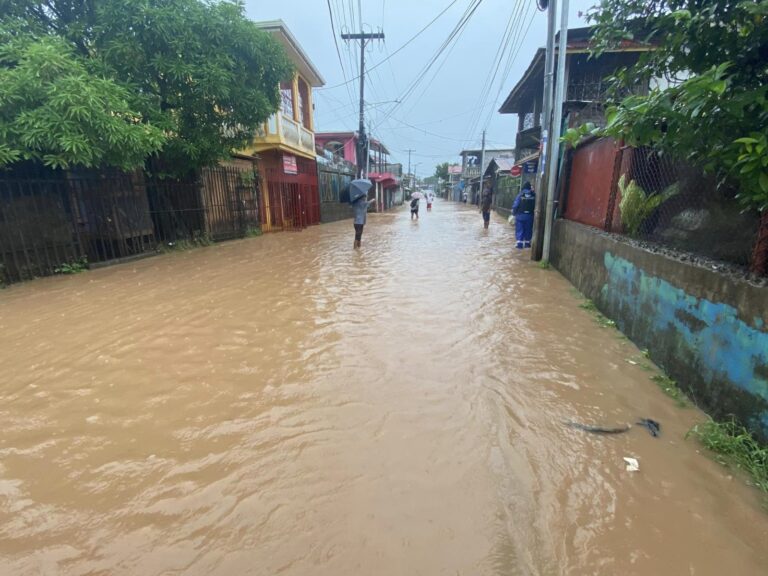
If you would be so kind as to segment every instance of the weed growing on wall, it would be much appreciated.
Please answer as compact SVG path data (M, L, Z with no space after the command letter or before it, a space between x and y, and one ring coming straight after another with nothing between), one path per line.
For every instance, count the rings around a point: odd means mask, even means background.
M751 483L764 492L768 493L768 447L762 447L745 428L732 419L724 422L709 421L695 425L686 436L694 436L707 448L716 454L716 460L725 466L732 467L747 472L751 479Z
M655 382L663 392L671 398L674 399L679 407L688 407L688 402L685 395L674 380L665 374L652 375L651 380Z
M588 311L592 313L596 322L601 326L605 328L608 327L616 328L616 323L612 320L603 315L596 307L593 301L587 299L579 305L581 308Z

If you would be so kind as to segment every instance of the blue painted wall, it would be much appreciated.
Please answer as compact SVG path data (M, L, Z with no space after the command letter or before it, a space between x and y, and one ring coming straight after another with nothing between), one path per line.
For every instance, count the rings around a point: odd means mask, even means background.
M665 370L697 403L716 418L726 418L732 415L768 442L768 288L704 267L645 250L617 237L574 222L557 220L553 237L553 264L637 345L648 349L651 359Z
M627 324L627 315L636 320L642 317L645 326L638 336L649 340L672 331L676 342L676 351L694 359L698 374L709 386L721 382L728 382L746 392L768 401L768 376L765 369L768 364L768 335L762 318L754 317L748 322L738 317L738 311L731 305L695 297L661 278L650 275L627 259L605 252L604 264L609 276L601 291L602 300L609 309L619 309L623 312L616 320L620 328ZM761 421L753 423L768 429L768 409L755 416Z

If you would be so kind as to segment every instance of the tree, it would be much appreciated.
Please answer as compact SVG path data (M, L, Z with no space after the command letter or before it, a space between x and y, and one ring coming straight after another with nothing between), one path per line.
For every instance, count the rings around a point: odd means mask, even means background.
M608 109L605 133L624 140L633 145L650 145L663 152L675 151L725 180L735 182L740 190L738 197L745 207L757 209L765 214L768 209L768 65L768 0L652 0L602 0L589 12L589 18L597 25L594 40L596 54L627 39L637 38L653 42L657 48L644 54L633 68L619 72L614 80L617 93L635 82L655 77L670 79L674 84L668 89L653 88L647 96L631 96L616 102Z
M91 167L103 164L129 169L142 163L145 157L159 150L166 138L160 129L142 121L142 117L129 103L135 99L127 89L112 80L93 74L83 59L76 57L71 48L64 40L53 36L37 39L27 36L6 37L0 46L0 166L23 160L36 159L49 166L65 168L75 164Z
M435 171L435 176L445 181L449 181L449 172L448 174L449 167L457 166L459 164L450 164L447 162L437 165Z
M291 75L291 64L278 43L245 17L243 2L237 1L204 2L200 0L102 0L97 2L70 0L48 0L44 2L18 0L1 4L0 24L12 35L26 34L39 38L56 37L67 44L71 59L79 59L91 75L81 78L87 85L97 79L109 80L132 96L125 99L137 121L160 130L164 136L161 156L180 170L210 164L247 144L259 126L277 109L279 102L278 83ZM30 110L19 104L17 116L22 116ZM0 85L0 99L6 89Z

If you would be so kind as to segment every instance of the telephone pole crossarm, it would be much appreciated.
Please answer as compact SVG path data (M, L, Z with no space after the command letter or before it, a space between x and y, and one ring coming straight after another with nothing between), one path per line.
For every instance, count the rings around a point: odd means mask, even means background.
M384 40L384 32L378 32L376 33L349 33L341 34L342 40L360 40L361 49L360 56L360 76L359 125L357 149L357 155L358 177L367 176L368 139L365 130L364 103L365 69L365 46L368 40Z

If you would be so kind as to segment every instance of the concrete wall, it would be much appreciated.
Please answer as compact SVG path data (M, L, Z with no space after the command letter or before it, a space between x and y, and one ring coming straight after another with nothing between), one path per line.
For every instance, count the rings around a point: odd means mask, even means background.
M320 217L321 223L326 223L346 219L351 219L353 215L353 211L348 203L336 202L320 202Z
M649 350L651 358L667 372L697 403L715 417L734 415L764 440L768 440L768 287L760 287L711 269L644 250L593 228L565 220L558 220L554 229L552 263L561 272L631 339L639 346Z

